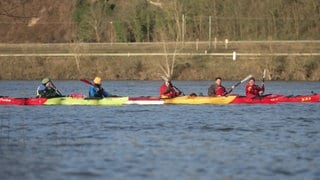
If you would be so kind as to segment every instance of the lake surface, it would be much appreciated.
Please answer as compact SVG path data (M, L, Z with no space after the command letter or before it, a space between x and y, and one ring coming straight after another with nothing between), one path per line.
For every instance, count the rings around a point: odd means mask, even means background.
M246 105L165 105L141 106L137 105L111 106L0 106L0 179L116 179L300 179L320 179L320 103L308 103L306 104ZM158 88L162 81L107 81L103 86L113 94L135 96L158 95ZM280 93L288 95L308 94L312 91L319 93L320 82L266 82L266 93ZM9 95L17 97L26 97L35 96L35 91L39 82L35 81L0 81L0 95ZM63 94L80 93L87 94L88 86L80 81L53 81ZM194 92L206 94L210 81L178 81L174 84L187 94ZM244 83L234 90L234 93L244 94ZM227 88L236 82L222 82Z

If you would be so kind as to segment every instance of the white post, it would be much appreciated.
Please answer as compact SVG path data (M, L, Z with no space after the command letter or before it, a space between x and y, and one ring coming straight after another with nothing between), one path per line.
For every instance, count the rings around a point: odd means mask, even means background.
M225 49L228 49L228 39L225 39Z
M114 22L110 21L110 38L111 46L113 43L113 23Z
M233 51L233 58L232 58L234 62L236 59L236 53L237 52Z

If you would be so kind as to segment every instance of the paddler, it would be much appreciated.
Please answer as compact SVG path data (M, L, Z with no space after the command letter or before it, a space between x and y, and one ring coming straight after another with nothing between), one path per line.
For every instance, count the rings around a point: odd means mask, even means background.
M93 81L93 85L90 86L89 91L89 97L94 98L112 97L114 97L114 96L103 89L101 85L102 85L102 81L100 77L96 76L98 77L95 77Z
M215 79L215 83L211 85L208 89L208 96L223 96L227 94L229 93L227 92L232 92L230 91L236 87L234 86L233 85L230 89L226 90L226 88L221 84L222 82L222 78L220 77L216 77Z
M263 94L265 89L264 86L264 85L263 81L261 87L255 84L255 78L253 77L251 77L248 82L245 88L245 92L247 97L252 98L260 96L264 95Z
M41 85L38 86L37 91L37 97L45 98L60 97L62 96L60 92L58 90L53 84L50 78L47 77L45 78L41 81Z
M169 78L162 78L164 79L164 83L160 86L160 98L173 98L181 95L183 93L180 91L175 89L175 86L174 86Z

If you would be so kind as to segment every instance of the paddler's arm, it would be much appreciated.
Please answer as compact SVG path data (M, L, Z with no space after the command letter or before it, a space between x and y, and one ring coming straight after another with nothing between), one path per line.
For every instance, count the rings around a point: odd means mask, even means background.
M226 95L231 93L235 87L235 85L234 85L229 88L227 88L225 93L224 94L225 97Z

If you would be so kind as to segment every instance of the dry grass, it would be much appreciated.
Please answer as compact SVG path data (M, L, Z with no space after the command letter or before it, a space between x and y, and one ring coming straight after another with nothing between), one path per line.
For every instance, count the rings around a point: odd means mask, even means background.
M10 57L0 56L0 79L12 80L17 79L25 80L40 79L45 76L49 76L54 79L72 79L87 78L91 79L98 74L104 79L117 80L159 80L161 75L164 75L159 63L165 60L166 56L78 56L79 53L126 53L143 52L147 53L154 52L163 52L163 48L161 44L79 44L74 44L0 44L0 51L2 54L41 53L74 53L74 56L62 57L48 56L32 57ZM238 80L250 74L260 78L264 69L267 69L267 78L271 80L297 80L320 81L320 65L319 56L239 56L236 61L232 60L231 56L199 56L176 56L172 78L180 80L213 80L217 75L229 80ZM230 43L229 49L224 49L224 44L219 44L218 49L209 49L206 43L201 45L197 51L195 48L195 44L187 43L182 48L181 52L203 52L205 51L217 53L230 53L233 51L244 53L256 52L262 53L319 53L320 42L314 41L309 42L291 43L277 42L279 43L267 42L238 42ZM168 51L173 51L173 47L168 43Z

